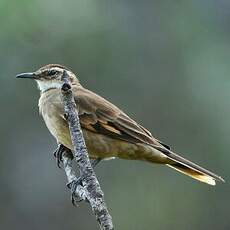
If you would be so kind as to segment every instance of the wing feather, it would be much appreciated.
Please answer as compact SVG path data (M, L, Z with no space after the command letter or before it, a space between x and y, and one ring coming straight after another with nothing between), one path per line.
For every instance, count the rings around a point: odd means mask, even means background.
M143 127L133 120L122 111L114 105L98 95L86 89L82 88L78 88L75 93L76 97L75 98L78 110L81 126L86 129L95 132L106 135L108 135L113 138L120 139L128 142L135 143L143 143L148 144L154 146L164 146L169 149L169 147L156 139L152 135L148 130Z

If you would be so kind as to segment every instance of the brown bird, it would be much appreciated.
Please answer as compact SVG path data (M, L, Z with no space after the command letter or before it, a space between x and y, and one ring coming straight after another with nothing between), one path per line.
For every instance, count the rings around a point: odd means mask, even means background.
M104 159L114 157L118 157L124 159L139 160L166 165L197 180L198 180L214 186L216 181L224 181L221 177L180 156L171 151L169 146L154 138L150 132L132 119L116 106L102 97L83 87L73 72L69 69L63 66L56 64L49 64L31 73L23 73L16 76L19 78L28 78L36 80L41 93L39 101L39 109L50 132L56 138L58 143L63 145L71 150L72 146L68 124L64 116L64 107L61 92L61 87L63 83L61 78L65 69L69 75L73 93L75 98L81 126L86 143L87 148L91 158L98 159Z

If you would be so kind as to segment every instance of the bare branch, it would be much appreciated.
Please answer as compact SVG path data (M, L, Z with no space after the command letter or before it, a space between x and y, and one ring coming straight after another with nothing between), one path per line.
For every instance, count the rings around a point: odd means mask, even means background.
M104 195L101 189L98 181L91 165L85 142L80 125L79 119L77 111L70 84L69 83L69 77L66 71L64 70L62 78L63 81L62 92L64 107L65 114L68 122L71 136L73 148L73 154L79 168L81 180L82 183L78 183L73 194L77 197L89 202L96 217L99 223L101 229L106 230L110 230L114 229L113 226L112 219L109 213L104 199ZM63 159L64 167L69 183L76 182L77 178L75 173L72 167L72 160L68 156L68 154L63 154Z

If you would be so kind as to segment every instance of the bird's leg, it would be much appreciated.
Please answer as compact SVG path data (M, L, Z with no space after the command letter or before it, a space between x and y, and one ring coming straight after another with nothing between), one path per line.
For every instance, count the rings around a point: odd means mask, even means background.
M67 152L71 153L71 157L73 158L73 156L71 150L68 149L68 148L61 144L59 144L57 148L54 152L54 156L55 156L57 163L57 165L60 169L61 167L60 165L62 161L62 156L64 152L65 151L69 151Z
M66 151L71 152L71 157L73 160L73 157L71 150L64 146L65 145L59 144L58 145L58 146L56 150L55 150L53 154L54 154L54 156L57 160L57 165L60 169L61 167L60 165L62 161L62 156L64 151ZM97 158L93 160L92 159L91 163L93 170L102 160L102 158Z

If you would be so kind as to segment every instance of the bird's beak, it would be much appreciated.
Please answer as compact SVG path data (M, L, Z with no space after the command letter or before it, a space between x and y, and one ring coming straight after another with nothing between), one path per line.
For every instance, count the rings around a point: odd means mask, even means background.
M36 74L32 72L27 72L29 73L23 73L16 75L16 78L23 78L32 79L36 79Z

